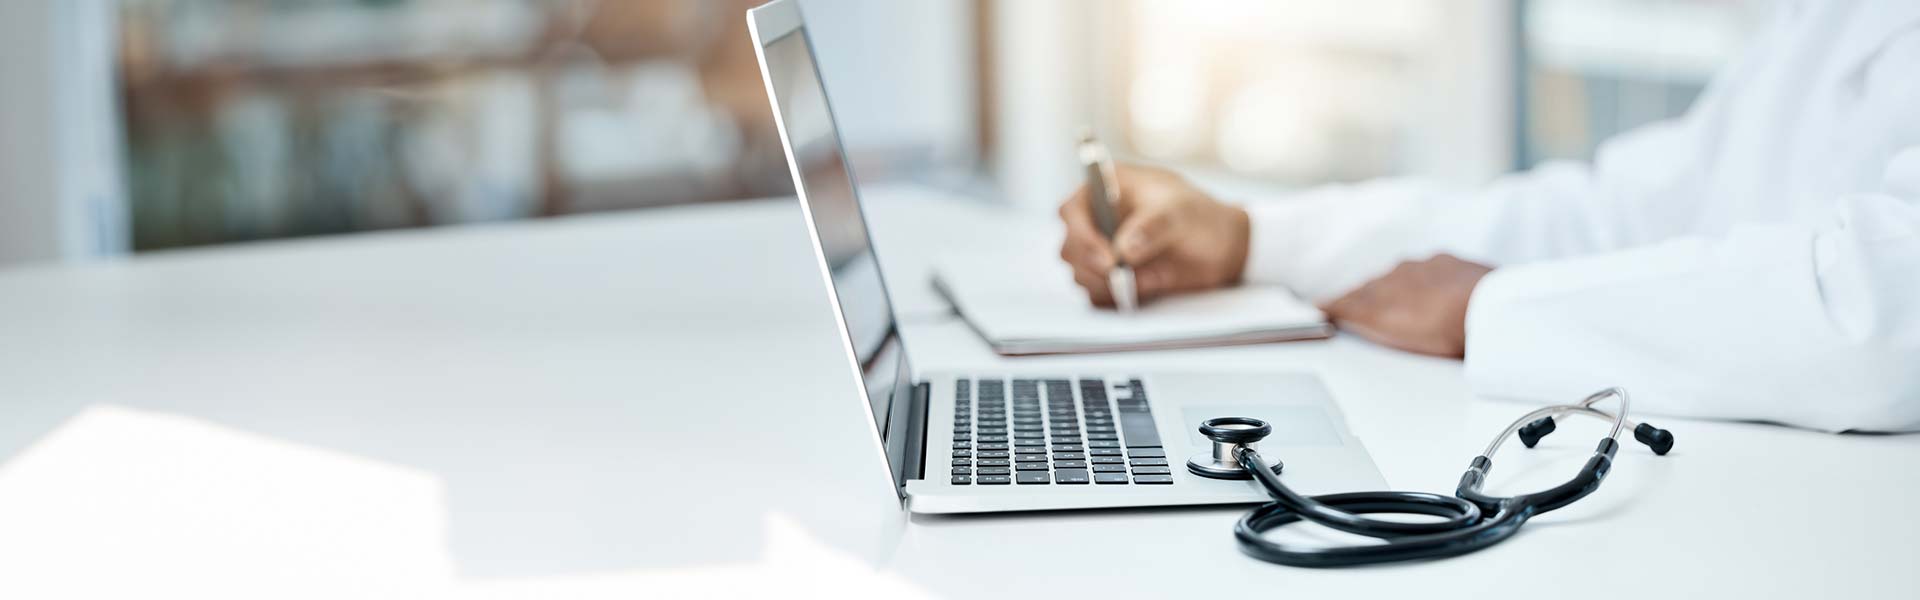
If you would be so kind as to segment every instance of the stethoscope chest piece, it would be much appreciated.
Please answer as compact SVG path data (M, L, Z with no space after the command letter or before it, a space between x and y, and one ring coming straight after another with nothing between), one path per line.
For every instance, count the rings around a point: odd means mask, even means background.
M1209 451L1196 454L1188 460L1187 467L1190 472L1199 476L1217 479L1242 480L1252 479L1252 474L1242 467L1237 456L1237 450L1243 447L1255 450L1256 443L1271 434L1272 426L1262 420L1246 417L1223 417L1205 420L1198 430L1213 443ZM1270 467L1274 474L1279 474L1285 465L1276 459Z

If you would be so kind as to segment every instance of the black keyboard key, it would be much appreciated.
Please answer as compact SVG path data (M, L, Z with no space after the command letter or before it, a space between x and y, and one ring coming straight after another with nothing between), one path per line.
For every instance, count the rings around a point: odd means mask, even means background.
M1172 484L1174 481L1172 475L1137 475L1133 477L1134 484Z
M1013 436L1016 439L1044 439L1044 434L1036 430L1032 431L1016 431Z
M1009 454L1007 451L983 451L976 453L975 458L1007 458Z
M1083 446L1075 444L1058 444L1051 447L1054 452L1082 452L1086 449Z
M1044 471L1023 471L1016 476L1018 484L1046 484L1051 482L1050 473Z
M1055 477L1055 482L1059 484L1086 484L1091 482L1091 476L1089 472L1082 468L1061 469L1054 473Z
M982 450L1004 450L1008 449L1009 445L1005 443L982 443L977 446L977 449Z
M1010 461L1003 459L982 459L977 461L977 466L986 467L1001 467L1008 466ZM957 461L961 459L956 459Z
M1047 456L1043 454L1021 454L1016 456L1014 460L1017 462L1047 462Z
M1008 475L1012 473L1011 469L1003 467L978 468L977 474L982 475Z
M1096 400L1104 401L1107 397L1105 384L1102 380L1095 378L1083 377L1078 382L1083 399Z
M1119 448L1120 444L1116 441L1110 440L1094 440L1087 443L1086 446L1090 448Z
M1128 462L1131 466L1140 467L1144 466L1163 467L1169 464L1164 458L1155 458L1153 459L1132 459Z
M953 485L968 485L971 481L970 477L963 475L954 475L949 482Z
M972 456L972 451L964 449L952 450L952 457L957 458L967 458Z
M1116 433L1112 433L1091 433L1086 436L1089 440L1104 441L1116 441L1120 438Z
M1094 473L1094 480L1096 484L1123 484L1127 483L1127 475L1123 473Z
M971 459L967 458L954 458L952 461L952 466L967 466L971 464Z
M1046 446L1046 442L1042 440L1032 439L1022 439L1013 441L1015 446L1026 447L1042 447ZM986 446L983 443L983 448Z
M1019 471L1045 471L1049 469L1048 463L1042 462L1021 462L1016 464L1014 468Z
M1096 426L1090 426L1085 430L1090 434L1101 434L1114 433L1116 430L1112 425L1098 425Z
M1011 477L1003 475L989 475L987 476L981 476L977 479L977 483L984 485L1005 485L1011 483Z
M1075 452L1071 452L1061 453L1057 452L1052 455L1054 460L1058 461L1063 460L1086 460L1087 456L1083 453Z
M1134 448L1128 450L1128 458L1165 458L1166 455L1163 448Z
M1125 473L1127 469L1125 465L1113 464L1094 464L1091 469L1096 473Z
M977 438L977 442L987 443L1004 442L1008 441L1008 437L1004 435L982 435Z
M1046 454L1047 452L1045 448L1041 447L1021 447L1012 451L1016 454L1024 455L1029 454Z
M1160 447L1162 444L1151 413L1142 411L1122 414L1122 431L1127 447Z
M1054 469L1085 469L1089 465L1083 460L1057 460L1053 462Z
M1005 436L1008 430L1004 427L981 427L974 432L982 436ZM989 440L983 439L980 441L993 441Z
M962 449L966 449L971 447L971 441L957 441L953 443L952 447L957 450Z
M971 475L971 468L964 466L956 466L951 468L951 474L956 476L963 475Z
M1090 459L1091 464L1105 464L1124 465L1126 461L1122 458L1117 456L1095 456Z
M1094 448L1087 451L1091 456L1102 457L1117 457L1121 456L1121 450L1117 448Z
M1131 470L1136 475L1166 475L1171 473L1170 467L1136 467Z

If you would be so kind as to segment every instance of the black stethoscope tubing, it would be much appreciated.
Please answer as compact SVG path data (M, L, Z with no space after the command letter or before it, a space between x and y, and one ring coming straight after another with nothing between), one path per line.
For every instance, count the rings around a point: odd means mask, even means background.
M1273 500L1242 516L1234 530L1242 552L1265 561L1299 567L1341 567L1451 557L1482 550L1512 537L1531 517L1563 507L1595 491L1608 472L1618 447L1617 438L1626 425L1627 398L1623 390L1612 388L1588 397L1577 405L1548 407L1530 413L1505 430L1464 473L1454 497L1422 492L1376 491L1304 496L1289 489L1255 450L1242 445L1233 451L1238 464L1272 495ZM1580 414L1611 420L1615 426L1609 436L1603 438L1579 473L1563 484L1535 493L1508 497L1492 496L1479 491L1491 466L1491 458L1506 437L1517 432L1529 448L1554 428L1553 415ZM1299 547L1272 541L1263 534L1276 528L1305 520L1340 531L1383 540L1381 544L1327 547ZM1633 428L1636 438L1663 455L1672 447L1672 434L1645 423ZM1437 517L1438 521L1412 522L1377 520L1361 515L1384 513L1413 514ZM1608 397L1619 397L1622 405L1618 415L1591 408L1593 404Z

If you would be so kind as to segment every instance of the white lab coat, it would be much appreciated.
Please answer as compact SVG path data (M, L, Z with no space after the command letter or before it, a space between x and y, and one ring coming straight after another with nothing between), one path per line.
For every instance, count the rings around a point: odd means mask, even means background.
M1569 402L1604 386L1623 385L1632 392L1635 412L1775 422L1826 430L1920 431L1920 0L1828 1L1785 3L1747 52L1724 70L1683 118L1634 130L1605 143L1592 164L1555 163L1464 191L1404 180L1325 188L1294 200L1250 205L1254 236L1246 279L1287 285L1313 300L1332 299L1404 260L1443 251L1498 267L1475 288L1467 316L1466 372L1471 385L1483 397Z

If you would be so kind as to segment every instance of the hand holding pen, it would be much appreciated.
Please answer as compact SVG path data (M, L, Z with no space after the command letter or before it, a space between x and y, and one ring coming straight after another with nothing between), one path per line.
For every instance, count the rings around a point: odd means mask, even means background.
M1059 213L1067 228L1060 255L1072 267L1076 283L1086 290L1092 304L1117 308L1120 300L1113 291L1113 272L1124 264L1131 269L1137 303L1146 303L1168 295L1230 286L1240 282L1248 254L1249 224L1245 210L1218 201L1173 172L1151 167L1123 165L1113 169L1113 186L1103 180L1098 186L1111 190L1115 222L1112 236L1104 234L1092 203L1096 185L1090 181L1062 203Z

